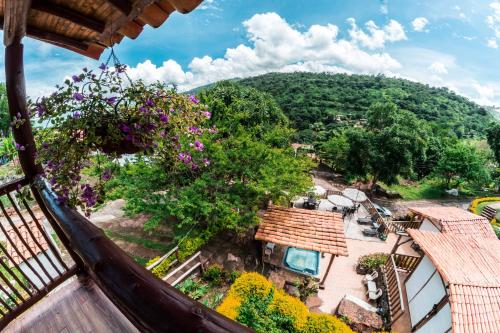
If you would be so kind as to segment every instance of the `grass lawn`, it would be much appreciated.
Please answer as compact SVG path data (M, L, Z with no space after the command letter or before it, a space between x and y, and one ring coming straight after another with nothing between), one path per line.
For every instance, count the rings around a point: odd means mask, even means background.
M446 195L443 188L433 182L429 181L424 181L420 183L408 184L403 184L387 186L388 185L381 185L385 188L391 191L399 193L403 199L408 200L433 199L440 199Z
M497 202L499 201L491 201L487 202L482 202L478 204L477 209L477 214L479 214L480 215L485 207L490 204L492 204ZM500 211L500 210L497 210L497 214Z

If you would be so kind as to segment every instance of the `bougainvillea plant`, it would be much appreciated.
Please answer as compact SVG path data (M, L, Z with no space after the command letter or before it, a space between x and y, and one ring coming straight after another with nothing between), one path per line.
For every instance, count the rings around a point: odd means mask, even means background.
M112 177L111 169L103 169L97 181L82 180L82 170L90 165L92 160L116 160L125 154L144 154L162 159L172 167L182 168L189 172L196 172L201 168L208 166L210 162L203 152L204 148L203 139L217 130L204 128L203 123L212 116L205 105L200 104L196 97L177 93L176 89L159 82L149 85L140 80L132 81L126 75L126 69L124 65L117 64L111 68L104 64L95 71L84 68L82 73L67 80L51 95L30 103L32 115L38 121L37 130L37 159L44 167L46 178L58 195L58 200L73 207L80 207L88 215L94 205L102 199L104 183Z

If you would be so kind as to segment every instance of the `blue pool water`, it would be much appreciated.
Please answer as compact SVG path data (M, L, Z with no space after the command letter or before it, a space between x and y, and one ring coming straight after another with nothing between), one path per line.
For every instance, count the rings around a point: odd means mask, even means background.
M314 275L318 275L319 271L319 267L320 255L317 251L306 250L290 247L286 251L284 261L284 265L289 269L296 272L301 274Z

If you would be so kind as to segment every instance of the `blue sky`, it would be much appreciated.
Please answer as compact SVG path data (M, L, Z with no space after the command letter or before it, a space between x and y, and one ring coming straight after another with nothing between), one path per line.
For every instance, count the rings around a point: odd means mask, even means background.
M484 105L500 105L500 0L475 1L361 0L206 0L199 8L186 16L175 12L164 25L158 29L146 28L137 40L125 39L114 49L119 58L130 66L130 76L148 81L162 80L177 83L181 89L188 89L222 79L251 76L273 71L318 71L378 74L401 77L437 86L446 86ZM54 85L85 66L97 66L101 63L49 45L26 39L26 72L29 95L36 96L49 93Z

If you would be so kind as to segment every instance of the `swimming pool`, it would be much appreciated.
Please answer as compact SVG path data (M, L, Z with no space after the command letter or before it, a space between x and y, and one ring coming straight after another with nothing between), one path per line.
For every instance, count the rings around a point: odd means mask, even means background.
M302 274L310 275L314 276L319 274L319 267L320 255L318 251L305 250L292 247L288 247L286 251L283 264L288 269L296 272Z

